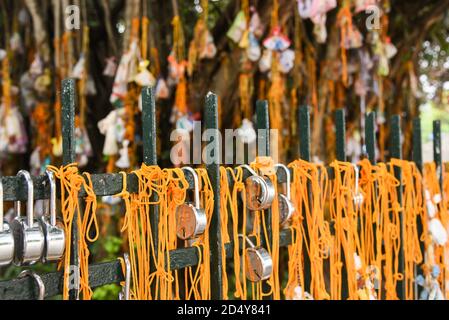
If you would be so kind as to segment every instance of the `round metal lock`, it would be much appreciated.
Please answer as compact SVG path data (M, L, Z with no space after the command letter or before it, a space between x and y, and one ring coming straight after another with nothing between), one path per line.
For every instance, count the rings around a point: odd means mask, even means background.
M257 247L250 241L248 237L245 237L247 242L250 247L245 250L245 270L247 279L252 282L258 282L263 280L267 280L272 274L273 264L272 259L270 255L267 250L261 247Z
M291 190L290 192L291 177L289 169L285 165L281 164L276 164L275 167L280 168L285 171L286 181L286 195L278 193L278 197L279 219L281 225L282 225L288 222L291 218L296 210L292 201L291 200Z
M186 240L192 239L204 233L207 225L207 217L204 210L200 206L200 202L199 183L198 176L194 169L189 167L185 167L182 169L188 171L192 174L194 181L194 194L195 200L194 204L189 202L179 205L176 209L176 224L177 235L179 239Z
M46 173L48 177L50 185L49 214L42 216L41 221L45 237L44 252L43 251L42 262L55 261L61 259L64 253L65 247L65 234L64 227L61 221L57 219L56 212L56 184L53 172L47 170Z
M27 216L20 216L20 209L21 205L20 201L16 201L15 206L17 215L11 224L11 227L15 242L15 249L14 264L19 266L28 264L30 265L35 263L41 259L44 247L45 238L42 226L38 220L33 217L33 183L29 172L22 170L18 172L17 176L23 176L26 180L28 188L27 213Z
M278 197L279 217L279 221L280 225L282 225L286 223L290 220L293 215L294 211L295 213L295 208L292 202L287 196L283 194L279 194Z
M267 209L271 206L275 196L275 189L271 180L267 177L263 176L259 176L250 166L246 165L242 165L242 167L246 168L252 175L248 177L245 181L246 199L246 204L249 210L255 211Z
M6 222L4 222L3 197L3 185L0 176L0 266L8 265L13 261L15 247L13 234L9 224Z

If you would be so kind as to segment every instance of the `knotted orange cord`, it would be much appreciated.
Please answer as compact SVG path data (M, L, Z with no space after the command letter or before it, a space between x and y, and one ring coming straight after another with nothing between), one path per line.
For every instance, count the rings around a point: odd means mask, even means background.
M87 195L85 198L85 203L86 201L84 212L81 223L81 228L79 228L79 249L80 271L80 292L83 296L83 300L90 300L92 296L93 292L89 285L89 263L88 259L90 254L88 244L96 241L99 236L99 230L96 216L97 202L96 196L94 192L90 174L85 172L83 175L87 180L87 184L83 178L83 185ZM92 226L94 227L93 234L91 236ZM77 218L81 218L79 214Z
M246 238L247 218L245 184L243 178L243 171L242 167L235 168L234 183L231 195L232 195L231 207L232 227L233 249L234 263L235 289L234 296L242 300L247 300L246 267L246 259L241 259L240 253L240 249L244 254L246 250L246 243L245 239L242 239L242 248L240 248L239 230L239 221L238 198L241 195L242 205L241 213L242 217L242 225L241 234Z
M423 256L420 249L420 236L417 229L418 217L422 220L425 213L423 205L423 201L422 178L416 166L413 162L396 159L391 159L392 166L401 168L402 175L403 195L402 201L403 205L403 247L405 268L404 273L406 291L405 300L411 300L415 299L414 280L415 282L415 267L423 261Z
M126 189L126 176L123 172L123 190L118 196L124 198L126 209L122 232L128 231L128 235L132 280L132 285L130 289L130 298L139 300L160 299L168 300L179 299L179 286L176 270L173 274L170 268L170 260L169 251L175 249L177 241L175 211L177 206L184 203L188 184L181 169L162 169L156 166L148 166L143 163L141 168L133 172L139 178L139 194L130 194ZM159 221L158 228L159 242L154 244L150 221L150 210L151 206L158 206ZM155 287L155 296L152 297L151 286ZM154 266L157 270L150 270L150 265ZM155 200L150 200L154 196Z
M384 249L384 263L383 267L384 277L385 298L388 300L398 300L396 289L397 282L403 280L403 274L399 273L399 256L401 243L400 234L401 227L399 214L402 212L402 207L399 205L397 189L400 183L394 175L392 168L388 169L387 164L380 163L376 165L378 169L377 173L379 204L378 211L381 216L381 222L379 223L382 227L381 234L377 234L378 246Z
M324 208L328 185L328 176L326 168L323 165L311 163L303 160L296 160L289 165L293 168L294 178L294 183L299 185L293 189L300 192L295 195L296 199L302 200L298 205L302 205L305 211L305 222L307 225L308 237L305 237L304 242L307 253L310 258L310 276L311 282L309 291L315 299L321 300L331 298L326 290L324 271L324 260L329 259L329 253L332 243L329 224L324 217ZM309 188L300 187L302 185L310 185L310 200L309 197ZM307 287L302 289L306 291Z
M229 183L228 175L232 175L231 176L235 182L235 173L233 169L228 167L228 168L221 166L220 169L220 213L221 235L221 247L222 269L223 299L228 301L228 278L226 270L227 263L226 262L226 249L225 245L230 242L230 237L228 229L229 213L231 213L231 219L234 208L232 194Z
M366 157L357 164L360 166L359 183L359 189L363 195L363 202L361 207L360 220L361 229L360 236L360 246L362 265L368 266L369 265L376 265L377 258L376 253L381 257L381 252L376 250L375 233L376 232L379 220L374 215L375 210L374 208L377 203L376 178L374 174L375 168Z
M92 242L97 240L98 234L98 226L95 215L96 205L96 197L93 191L90 176L86 173L87 182L78 173L77 164L70 164L59 168L52 166L47 166L48 170L52 171L60 182L61 196L61 215L62 215L66 238L64 258L59 262L58 269L64 267L63 299L67 300L69 296L70 282L69 284L71 268L70 262L73 219L76 211L78 217L76 223L78 227L78 237L80 244L78 253L80 265L79 273L80 279L80 293L82 293L84 300L89 300L92 295L92 291L89 286L88 267L88 262L89 250L87 245L87 241ZM86 207L83 215L81 218L78 195L82 186L87 193L86 200ZM95 226L95 238L89 235L92 224Z
M292 241L288 248L288 278L287 283L283 291L286 299L292 299L295 292L295 288L300 287L304 292L304 281L303 248L305 236L304 233L304 216L303 207L304 201L303 196L307 194L307 185L302 178L300 170L294 168L292 163L288 165L289 168L293 167L293 173L291 187L291 199L296 209L292 217L292 221L290 226Z
M334 242L331 258L331 298L339 301L342 297L342 281L347 281L348 293L348 298L351 300L357 299L358 294L357 277L357 272L355 264L355 255L364 257L364 252L361 252L358 227L358 219L360 211L354 202L355 192L355 172L352 164L347 162L335 161L330 165L334 170L334 178L330 185L330 206L331 218L334 223L335 235L333 236ZM345 268L347 275L347 279L342 279L341 268ZM345 261L344 266L341 257L341 250L343 250ZM362 262L361 270L365 269ZM364 261L363 257L360 261Z

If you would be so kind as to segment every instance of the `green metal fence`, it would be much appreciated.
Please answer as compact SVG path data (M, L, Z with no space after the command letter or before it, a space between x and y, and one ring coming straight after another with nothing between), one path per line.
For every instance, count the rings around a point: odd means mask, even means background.
M63 164L75 163L75 120L76 99L75 80L67 79L62 82L62 125L63 147ZM143 88L142 93L143 161L146 165L157 165L155 97L152 88ZM220 229L220 201L215 201L210 228L210 254L211 294L212 299L222 299L222 262ZM93 264L89 265L89 283L92 288L123 281L122 269L119 260ZM18 279L0 281L0 299L35 299L38 295L38 289L33 279L29 277ZM306 161L311 161L310 113L308 106L300 106L298 112L299 157ZM93 189L97 196L115 195L122 191L122 174L92 174ZM175 270L197 265L199 260L197 248L181 248L170 252L170 261L171 269ZM27 200L26 183L16 177L2 177L4 192L4 201ZM336 150L337 160L347 161L345 139L345 113L343 108L335 111L336 139ZM395 114L390 120L390 157L402 159L401 138L401 117ZM366 115L365 138L367 156L373 165L376 161L375 148L376 144L375 123L375 113L371 112ZM51 297L62 293L63 285L63 272L59 271L40 275L45 286L45 298ZM218 108L217 97L213 94L208 94L205 100L204 122L206 129L218 129ZM423 166L420 122L418 118L413 120L413 142L412 159L421 171ZM440 121L434 121L434 159L438 169L440 184L442 184L441 131ZM34 176L33 180L34 188L34 199L49 199L50 191L46 176ZM206 168L213 188L215 200L220 198L220 163L211 163ZM256 105L257 129L269 129L268 102L259 100ZM76 255L78 244L76 224L73 224L71 244L72 248L71 265L80 266ZM138 189L137 177L131 173L126 176L127 182L127 190L131 193L136 193ZM304 259L305 288L310 286L310 258L305 254ZM283 230L280 234L280 246L288 246L291 242L291 231ZM158 217L157 206L153 206L150 217L153 232L157 232ZM405 284L403 280L397 288L399 298L405 296ZM226 257L233 257L233 244L225 245ZM272 240L271 223L267 223L268 242ZM279 169L277 178L281 182L285 182L285 174ZM401 251L399 272L403 272L404 268L403 252ZM268 136L257 137L265 142L268 151L270 140ZM191 188L193 188L193 177L187 173L185 174ZM77 289L72 289L69 295L71 300L77 297ZM267 210L266 215L267 221L271 221L271 211ZM327 167L331 179L333 175L332 168ZM82 189L78 196L82 197L87 194ZM397 168L395 175L400 178L401 172ZM264 134L268 135L270 130L263 130ZM214 138L219 143L218 134ZM309 186L309 198L312 191ZM157 242L157 234L153 235Z

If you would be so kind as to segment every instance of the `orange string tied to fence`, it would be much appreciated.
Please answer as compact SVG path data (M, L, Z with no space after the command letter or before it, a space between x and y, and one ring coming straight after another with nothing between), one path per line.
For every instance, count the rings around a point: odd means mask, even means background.
M61 196L61 213L63 220L66 240L64 257L61 261L58 267L64 267L63 294L63 299L67 300L69 296L71 271L74 271L74 275L79 275L80 284L80 292L84 300L91 300L92 292L89 285L88 264L89 248L88 250L87 241L92 242L97 240L98 234L98 227L95 216L96 204L96 198L92 186L89 174L86 175L88 182L78 173L77 164L71 164L58 168L54 166L48 166L47 169L53 172L56 178L60 180ZM80 270L71 270L71 254L72 229L76 212L77 218L75 222L78 227L78 234L76 235L79 240L79 252L77 253L80 263ZM80 209L78 195L81 189L82 186L87 193L85 210L83 216L80 215ZM95 226L95 237L89 235L92 224Z
M171 271L169 251L177 248L175 211L177 206L184 203L188 184L181 169L162 169L156 166L149 166L142 164L141 168L133 172L138 177L139 187L137 194L130 194L126 188L126 174L122 172L123 178L123 191L117 195L124 200L126 209L122 232L128 232L132 284L130 290L130 299L145 300L156 299L167 300L180 299L177 272ZM159 222L157 226L158 236L158 242L155 244L154 233L150 221L150 210L151 206L158 206ZM150 289L154 287L154 295Z
M222 275L223 288L222 292L224 300L228 300L228 292L229 288L227 272L226 267L227 266L226 259L226 247L225 245L231 241L228 229L229 214L232 218L234 208L233 203L232 190L231 190L228 177L230 175L235 182L235 173L232 168L228 168L221 166L220 169L220 207L221 241Z
M304 207L304 220L307 225L307 232L308 236L304 238L304 244L308 255L310 259L310 288L302 288L304 293L308 289L313 298L320 300L330 298L326 288L324 272L324 261L329 259L329 253L332 243L329 224L325 219L324 212L325 199L328 191L328 176L326 168L323 165L311 163L303 160L296 160L289 165L293 170L294 182L297 202L296 207Z
M406 294L404 298L407 300L412 300L416 297L415 286L415 268L423 261L423 256L420 247L420 236L418 233L418 219L423 220L425 212L423 205L422 177L414 163L409 161L396 159L391 159L392 166L400 168L402 173L402 179L401 180L403 188L402 194L403 210L402 214L403 224L403 247L405 268L404 273L404 277L406 289Z
M342 299L342 285L343 281L347 280L348 298L353 300L358 298L358 272L363 274L365 267L363 264L365 253L360 245L358 225L360 212L359 199L364 194L355 194L359 192L354 166L350 163L338 161L333 161L330 166L334 169L334 178L330 186L330 206L331 218L334 223L335 232L331 258L331 295L332 299ZM342 268L344 268L347 274L347 279L342 279ZM360 256L361 265L355 265ZM342 259L344 255L344 265Z

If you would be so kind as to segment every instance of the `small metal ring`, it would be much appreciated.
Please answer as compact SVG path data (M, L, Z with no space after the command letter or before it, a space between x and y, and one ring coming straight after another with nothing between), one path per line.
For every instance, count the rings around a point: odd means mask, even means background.
M39 293L37 301L38 300L44 300L45 294L45 285L42 279L37 273L32 270L23 270L18 276L18 278L24 278L28 276L32 277L35 281L37 284L39 288Z

